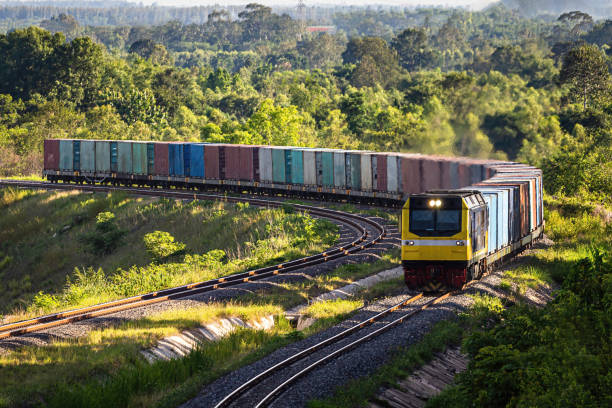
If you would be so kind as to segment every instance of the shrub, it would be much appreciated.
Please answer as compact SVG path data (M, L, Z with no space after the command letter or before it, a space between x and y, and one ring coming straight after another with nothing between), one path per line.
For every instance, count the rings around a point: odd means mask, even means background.
M154 261L159 262L168 258L171 256L179 254L183 252L185 248L185 244L180 242L175 242L175 238L167 232L161 231L154 231L156 232L149 233L144 236L144 244L151 257Z
M111 212L100 212L96 218L96 223L94 231L86 234L81 237L81 241L85 244L89 252L98 255L108 254L114 251L120 244L126 232L118 227L115 222L115 215Z

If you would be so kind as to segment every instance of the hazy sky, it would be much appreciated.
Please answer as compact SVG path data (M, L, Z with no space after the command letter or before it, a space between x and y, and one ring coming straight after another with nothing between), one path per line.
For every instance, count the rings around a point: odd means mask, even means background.
M480 9L496 1L492 0L304 0L306 5L356 5L363 6L384 4L398 6L455 6L468 7L471 9ZM155 1L149 0L128 0L136 3L166 5L184 6L203 5L212 5L216 4L223 5L244 5L253 1L261 4L270 5L293 6L298 4L297 0L288 1L282 0L194 0L190 1L186 0L159 0Z

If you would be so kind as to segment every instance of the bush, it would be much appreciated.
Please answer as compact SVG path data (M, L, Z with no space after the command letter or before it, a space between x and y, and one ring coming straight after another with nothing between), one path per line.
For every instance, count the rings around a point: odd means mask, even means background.
M174 255L177 255L183 252L185 248L185 244L180 242L175 242L175 238L167 232L161 231L157 231L146 234L143 239L145 246L151 257L156 262L160 262Z
M100 212L96 218L95 230L93 232L86 234L81 237L81 241L85 244L89 252L98 255L110 254L112 252L119 246L126 232L118 227L115 222L115 215L111 212Z

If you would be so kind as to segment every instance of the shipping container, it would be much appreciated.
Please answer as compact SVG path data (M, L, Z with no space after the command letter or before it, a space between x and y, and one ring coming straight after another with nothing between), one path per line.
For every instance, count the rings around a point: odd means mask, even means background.
M273 170L272 149L268 146L266 147L259 147L259 160L260 178L262 183L273 183Z
M373 187L372 165L373 155L367 152L363 152L360 156L360 165L361 181L361 185L360 190L367 192L372 191Z
M111 173L110 162L110 141L95 141L95 153L96 157L95 162L96 172L103 173Z
M173 177L185 177L184 166L185 162L184 157L184 143L169 143L169 175Z
M495 252L498 248L497 243L497 230L498 226L497 221L497 196L495 193L491 193L483 192L482 194L489 209L488 241L488 248L487 252L491 253Z
M292 159L293 157L291 148L282 148L284 156L285 170L285 183L289 184L293 183L292 166Z
M132 173L135 175L146 175L148 167L147 148L147 142L133 141L135 142L131 142L132 146Z
M356 151L351 151L346 154L347 182L347 188L358 191L361 190L361 153Z
M403 194L416 194L424 191L421 187L421 175L420 162L421 156L414 154L400 154L401 168L401 181L402 179L401 190Z
M220 172L219 155L220 145L216 144L204 144L204 177L207 179L220 180Z
M464 158L458 159L458 175L460 187L465 187L471 185L472 183L470 175L470 164Z
M128 141L117 141L117 172L121 174L132 174L133 170L132 157L132 143Z
M376 191L385 192L387 191L387 156L384 154L376 154Z
M339 188L346 188L346 172L345 151L333 151L333 167L334 187Z
M315 157L317 176L317 185L324 187L334 187L334 157L333 152L329 149L320 149L315 152Z
M246 181L259 181L259 176L258 152L259 146L240 145L239 150L239 179Z
M530 227L530 203L529 182L521 180L514 180L506 178L496 177L484 181L477 185L485 185L489 186L493 184L496 186L519 186L519 203L518 212L520 216L519 226L520 224L520 236L523 237L529 234L531 230Z
M155 175L160 176L169 176L169 144L157 142L158 143L154 143L154 152L155 160L154 171Z
M240 146L227 144L228 145L224 145L225 157L225 180L236 180L240 179Z
M498 226L496 230L497 235L495 239L496 247L490 247L499 249L508 245L511 239L509 235L510 226L509 209L510 205L509 198L509 192L507 188L502 188L478 186L474 188L479 190L484 196L488 194L496 194L496 206L490 206L490 213L494 211L496 213L489 216L492 223L494 220Z
M286 183L286 169L287 171L286 162L286 156L284 148L275 147L271 147L272 167L272 181L275 183Z
M440 164L438 160L434 158L428 157L422 157L420 161L421 165L420 169L421 171L421 185L422 191L426 191L438 189L442 188L440 180L442 176L441 173Z
M400 186L401 180L401 162L398 156L393 154L387 154L387 186L386 190L393 193L398 192Z
M450 174L450 188L454 189L462 187L461 184L459 172L459 162L455 160L450 160L446 162L448 166L448 171Z
M79 153L80 171L84 172L91 173L95 172L95 142L92 140L83 140L78 142L79 149ZM76 155L76 149L75 152Z
M205 179L205 165L204 144L200 144L192 143L189 148L189 172L186 171L186 175L191 178L200 179Z
M80 140L73 140L73 170L76 171L80 171Z
M156 174L155 171L155 143L151 142L147 142L147 173L148 175L152 175Z
M111 172L113 173L117 173L118 171L118 142L114 141L110 142L110 150L111 168Z
M57 139L45 139L44 142L44 170L60 170L60 141Z
M304 149L293 149L289 151L291 155L291 184L304 185Z
M315 154L315 150L309 149L303 149L304 179L304 184L313 186L317 185L317 170Z

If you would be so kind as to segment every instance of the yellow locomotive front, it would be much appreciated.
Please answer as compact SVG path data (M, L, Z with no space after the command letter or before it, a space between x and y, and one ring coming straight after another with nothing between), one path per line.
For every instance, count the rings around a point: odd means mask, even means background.
M476 191L449 190L445 191L440 190L421 194L410 195L402 210L401 227L402 246L401 253L405 282L410 288L428 291L436 291L460 288L469 280L479 277L484 267L482 261L486 258L487 246L488 212L486 204L481 194Z

